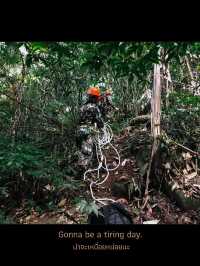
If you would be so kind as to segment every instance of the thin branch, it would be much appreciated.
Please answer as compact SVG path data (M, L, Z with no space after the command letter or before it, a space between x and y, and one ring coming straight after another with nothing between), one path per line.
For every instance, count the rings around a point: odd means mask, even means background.
M186 150L193 154L197 156L200 156L200 153L194 151L181 144L178 143L170 138L168 138L170 137L165 134L168 139L169 140L176 145L184 149L185 150Z

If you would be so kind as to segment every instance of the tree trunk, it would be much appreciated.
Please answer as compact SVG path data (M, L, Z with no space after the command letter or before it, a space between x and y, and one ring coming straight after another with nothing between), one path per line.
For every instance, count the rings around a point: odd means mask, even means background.
M194 79L194 78L191 68L188 56L185 56L185 59L186 65L190 79L190 85L189 90L193 93L194 93L196 86L197 85Z
M185 60L188 72L191 82L194 78L193 77L193 75L190 65L189 60L187 56L185 56Z
M156 139L159 135L160 137L160 111L161 113L160 104L161 93L160 88L161 88L160 69L160 65L156 64L154 66L154 77L152 95L152 111L151 116L152 114L151 124L152 134L154 139Z
M152 147L151 156L147 172L145 190L142 209L144 209L148 201L148 190L150 182L150 177L152 170L152 166L154 165L155 167L155 162L157 158L158 153L159 141L158 137L160 136L160 113L161 91L161 82L160 73L161 65L157 64L154 64L154 78L153 82L152 99L151 105L152 109L151 116L151 127L153 138L153 143Z
M168 58L169 54L167 53L170 51L163 49L162 48L160 52L161 53L162 71L162 78L161 82L162 86L161 86L163 90L162 92L164 92L163 94L164 98L163 100L165 107L168 107L169 105L169 95L171 90L173 89L172 84L171 75L169 69L169 62Z
M166 76L165 74L166 86L165 84L166 88L166 107L170 106L169 105L169 95L170 93L173 89L172 81L171 79L171 75L169 69L169 64L168 62L165 66L165 72Z

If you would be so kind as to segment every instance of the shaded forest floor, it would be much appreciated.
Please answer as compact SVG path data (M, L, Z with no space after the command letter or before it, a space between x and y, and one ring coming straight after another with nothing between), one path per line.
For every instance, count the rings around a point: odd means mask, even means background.
M162 192L151 187L149 192L150 198L145 208L141 210L142 199L139 196L128 199L128 208L133 215L133 220L135 224L141 224L146 221L158 220L160 224L196 224L200 223L200 213L197 211L184 211L182 210ZM120 153L121 161L119 168L114 171L110 172L109 179L101 187L94 189L95 197L106 197L116 199L111 193L111 185L113 182L124 181L131 182L132 178L137 183L141 183L145 184L145 180L142 179L139 173L139 167L137 166L136 159L130 151L131 137L134 136L134 131L131 133L125 130L123 132L115 136L113 143ZM79 212L69 199L67 198L58 203L56 210L41 213L37 212L34 208L27 214L26 210L22 207L14 210L14 219L17 223L28 224L66 224L83 223L87 223L87 216ZM108 165L115 165L117 161L116 154L112 149L106 151L106 154ZM150 133L141 131L141 135Z

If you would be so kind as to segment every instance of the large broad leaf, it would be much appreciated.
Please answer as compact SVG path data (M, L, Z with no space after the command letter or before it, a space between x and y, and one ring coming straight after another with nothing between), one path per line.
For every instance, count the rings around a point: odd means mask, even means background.
M97 217L99 215L98 206L94 203L96 202L92 202L91 205L91 212L94 212Z
M83 213L85 208L87 204L86 200L80 200L76 205L76 206L79 210L82 214Z
M34 51L34 52L39 50L39 51L43 52L47 51L47 45L45 43L41 42L35 42L31 43L32 50Z
M95 202L92 202L90 203L83 199L81 200L79 200L77 204L76 205L76 206L82 214L83 213L84 213L88 215L89 214L93 212L98 216L98 213L99 215L97 204L96 206Z

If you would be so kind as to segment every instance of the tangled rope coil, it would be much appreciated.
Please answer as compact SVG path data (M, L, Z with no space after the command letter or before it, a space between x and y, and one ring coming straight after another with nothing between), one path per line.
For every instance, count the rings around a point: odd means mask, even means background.
M105 124L101 132L97 132L95 137L94 138L94 142L96 150L97 159L99 164L97 168L93 169L88 169L84 174L84 182L86 179L86 175L89 173L98 171L97 172L97 180L95 181L91 180L90 186L90 190L92 198L96 201L104 205L107 205L103 202L106 201L110 201L115 202L115 200L107 198L95 198L92 187L93 187L93 185L99 186L106 182L109 176L109 172L115 170L119 167L120 163L120 157L119 153L115 147L113 146L111 142L113 138L113 133L111 127L107 124ZM109 146L107 145L110 145L116 153L118 158L118 164L113 168L108 168L106 158L102 151L104 149ZM105 170L106 172L106 176L103 180L99 182L100 176L100 170L101 168Z

